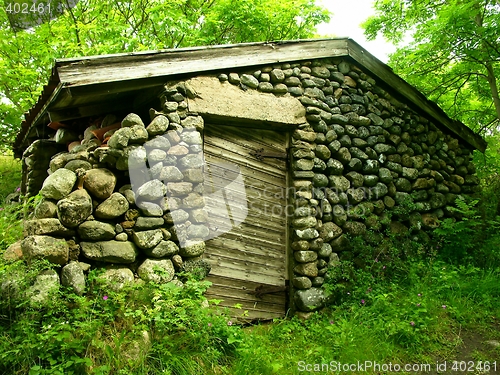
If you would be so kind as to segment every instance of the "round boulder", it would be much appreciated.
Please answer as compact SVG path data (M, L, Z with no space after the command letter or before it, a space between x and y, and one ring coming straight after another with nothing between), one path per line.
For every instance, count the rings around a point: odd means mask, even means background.
M155 282L158 283L166 283L172 280L175 274L175 270L172 261L169 259L147 259L138 267L137 272L139 276L142 280ZM159 272L156 270L162 270Z
M121 194L116 192L116 193L111 194L111 196L99 205L95 211L95 217L102 219L112 219L120 216L124 214L129 208L129 204L127 199Z
M68 195L72 190L77 178L75 173L67 169L61 168L52 173L51 175L46 178L40 191L41 195L45 198L58 200Z
M65 226L71 228L76 227L87 219L92 213L92 200L88 193L84 190L76 190L70 194L65 198L60 200L57 205L57 215L61 223Z
M116 177L110 170L103 168L98 169L92 169L86 172L84 183L84 187L94 196L99 199L105 199L111 196L116 185Z

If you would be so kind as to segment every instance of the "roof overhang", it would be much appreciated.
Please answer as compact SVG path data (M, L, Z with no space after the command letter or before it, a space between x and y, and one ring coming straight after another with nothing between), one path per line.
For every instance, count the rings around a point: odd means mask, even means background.
M153 88L160 90L167 81L232 69L242 69L248 67L325 58L346 58L352 60L387 89L398 99L429 119L446 128L473 147L483 152L487 144L481 137L463 124L448 117L443 110L408 83L394 73L390 67L380 61L351 39L340 38L227 45L177 49L86 57L56 60L49 83L45 88L37 103L27 115L14 144L15 155L20 156L29 143L49 121L65 121L82 117L97 115L127 109L138 100L144 103L158 93Z

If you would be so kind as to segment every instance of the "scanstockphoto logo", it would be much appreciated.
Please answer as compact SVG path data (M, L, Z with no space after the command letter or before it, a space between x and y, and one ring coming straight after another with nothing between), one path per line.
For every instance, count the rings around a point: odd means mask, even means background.
M204 157L201 134L195 129L186 128L181 131L170 131L165 135L159 136L131 150L128 157L128 166L131 184L136 197L136 204L146 215L157 216L165 213L166 222L171 225L181 247L185 247L201 241L206 241L228 232L246 219L248 212L247 199L244 181L238 166L232 163L223 162L206 164Z
M17 31L31 28L54 19L63 14L66 10L74 8L78 4L79 0L3 0L3 8L7 15L10 25L14 31Z

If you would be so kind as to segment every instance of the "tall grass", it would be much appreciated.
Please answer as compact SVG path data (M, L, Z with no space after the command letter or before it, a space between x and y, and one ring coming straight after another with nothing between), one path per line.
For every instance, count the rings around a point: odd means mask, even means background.
M15 192L16 188L20 185L21 179L21 164L20 160L16 159L9 155L5 154L0 154L0 207L4 201L8 194Z

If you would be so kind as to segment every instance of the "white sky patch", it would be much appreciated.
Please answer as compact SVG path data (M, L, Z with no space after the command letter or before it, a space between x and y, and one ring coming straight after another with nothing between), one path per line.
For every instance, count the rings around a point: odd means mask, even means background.
M375 14L372 5L375 0L318 0L318 5L322 5L332 12L331 20L329 24L323 23L316 28L320 36L343 37L348 37L354 40L369 52L383 62L387 63L389 54L395 51L396 47L385 41L380 35L375 41L367 41L363 33L364 31L360 26L369 16Z

